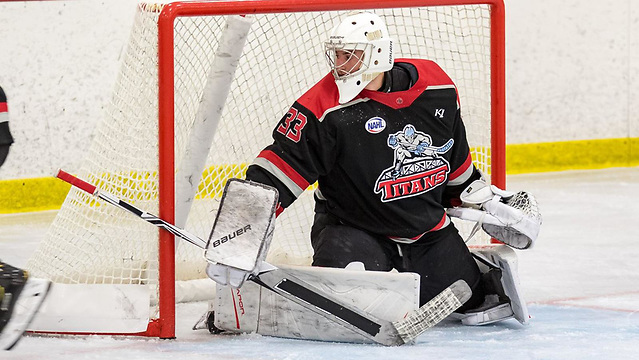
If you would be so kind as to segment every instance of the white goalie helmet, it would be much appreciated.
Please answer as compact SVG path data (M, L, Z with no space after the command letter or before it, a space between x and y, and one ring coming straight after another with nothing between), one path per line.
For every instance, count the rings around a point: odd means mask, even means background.
M334 29L325 45L326 56L337 85L339 93L339 103L343 104L351 100L356 96L375 78L380 74L391 69L394 61L393 48L393 41L389 36L385 23L378 15L370 12L357 12L349 15ZM338 56L339 52L344 52L349 56L348 60L338 65Z

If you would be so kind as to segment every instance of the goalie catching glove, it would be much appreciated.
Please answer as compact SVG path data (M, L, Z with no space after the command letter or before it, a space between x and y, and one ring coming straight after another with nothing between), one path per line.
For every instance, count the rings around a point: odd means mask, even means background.
M460 196L462 203L461 207L451 208L447 210L448 215L462 219L477 222L471 237L479 226L489 235L516 249L528 249L533 245L538 235L540 227L542 221L537 202L533 195L522 191L515 193L499 189L493 185L489 185L482 180L476 180L465 189Z

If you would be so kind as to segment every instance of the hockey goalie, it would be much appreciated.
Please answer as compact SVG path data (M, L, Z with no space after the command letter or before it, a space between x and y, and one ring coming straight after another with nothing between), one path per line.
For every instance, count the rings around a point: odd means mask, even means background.
M427 305L459 281L468 287L470 296L446 311L468 325L488 324L514 317L523 324L528 323L528 313L519 288L516 255L511 248L526 249L532 246L538 234L541 220L535 198L526 192L511 193L487 184L472 161L455 84L436 63L423 59L394 59L393 42L382 19L372 12L351 13L338 24L324 44L330 72L294 102L273 130L273 143L264 148L247 170L246 181L276 189L278 196L272 208L277 215L295 201L307 187L316 182L314 223L310 234L313 252L312 267L285 269L291 274L320 290L386 321L396 321ZM233 201L233 194L226 194L207 247L208 275L220 284L211 328L215 330L256 332L270 335L321 340L366 342L371 340L348 328L338 328L305 306L268 291L273 285L245 282L263 271L269 236L239 248L239 233L246 231L236 223L227 226L225 222L238 216L225 214L226 209L241 209L241 201ZM471 252L451 221L451 216L477 222L477 227L506 244ZM262 213L264 234L272 230L272 215ZM252 249L247 257L243 249ZM221 244L212 249L211 242Z
M207 327L212 332L256 332L264 335L330 341L342 341L363 343L377 342L335 319L335 315L318 314L315 304L302 304L273 289L291 277L315 287L316 291L338 299L361 310L372 317L394 322L422 309L439 313L440 317L426 319L419 332L431 327L449 315L451 319L460 319L464 325L483 325L513 318L526 325L529 320L526 304L519 289L516 253L510 248L525 249L530 248L537 236L541 220L535 198L527 192L510 193L476 180L461 195L462 206L448 209L448 215L471 221L508 245L489 246L470 252L478 265L484 298L479 306L463 311L462 305L472 294L460 295L458 291L459 302L445 305L432 299L425 302L420 298L421 276L416 273L395 268L391 271L367 271L362 261L351 261L344 269L323 267L282 267L285 275L264 275L276 268L264 262L271 238L277 197L263 197L257 202L247 200L247 193L269 189L263 185L244 181L233 187L227 186L207 248L206 255L208 262L207 274L218 283L215 301L195 327ZM247 236L248 232L256 230L257 236Z

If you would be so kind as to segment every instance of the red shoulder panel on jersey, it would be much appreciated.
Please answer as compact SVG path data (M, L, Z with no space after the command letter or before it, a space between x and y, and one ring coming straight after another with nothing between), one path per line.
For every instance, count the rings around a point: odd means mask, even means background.
M413 103L428 87L449 85L455 87L454 83L446 73L433 61L421 59L396 59L395 62L400 62L409 63L413 65L417 68L419 75L417 82L409 90L389 93L367 90L365 89L357 96L353 100L364 98L368 98L379 102L396 109L407 107ZM298 99L298 103L306 108L314 114L317 119L321 119L325 112L340 105L338 100L340 95L332 73L329 73Z
M320 119L326 111L339 105L339 93L332 73L329 73L298 99L297 102L313 113L317 119Z

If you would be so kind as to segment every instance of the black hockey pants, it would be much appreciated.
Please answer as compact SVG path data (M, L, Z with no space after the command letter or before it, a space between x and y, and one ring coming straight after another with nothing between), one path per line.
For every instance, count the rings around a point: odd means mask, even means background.
M480 271L475 261L457 230L452 223L439 231L428 233L412 244L401 244L379 235L375 235L344 224L338 219L327 213L316 212L311 233L311 240L314 251L312 266L343 268L352 262L362 262L366 270L387 271L394 269L401 272L414 272L420 274L420 306L427 302L459 278L465 280L473 291L473 296L459 311L475 308L481 304L484 298L484 292L480 283Z

